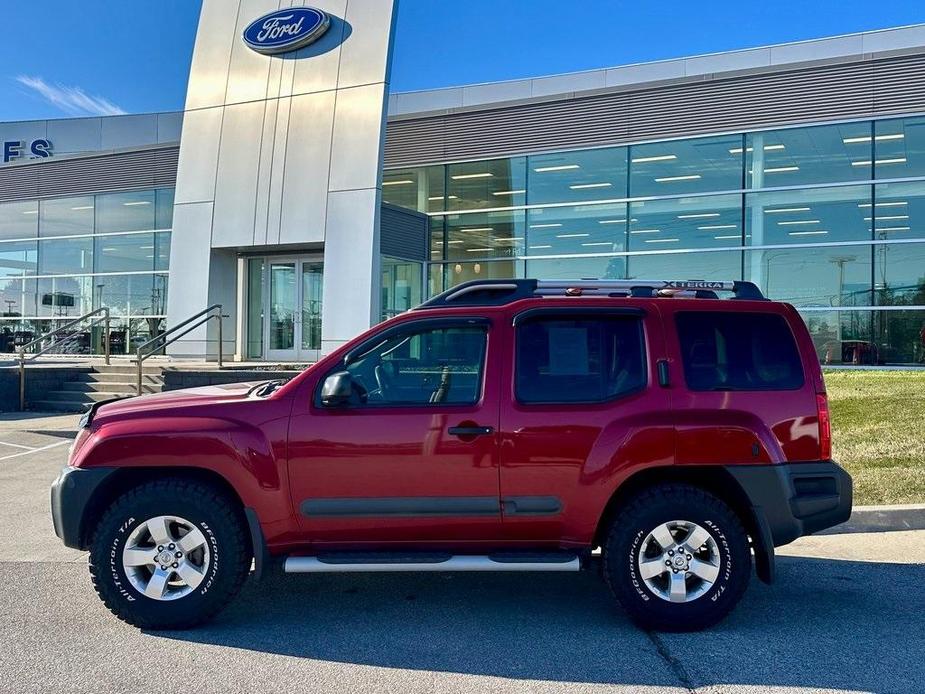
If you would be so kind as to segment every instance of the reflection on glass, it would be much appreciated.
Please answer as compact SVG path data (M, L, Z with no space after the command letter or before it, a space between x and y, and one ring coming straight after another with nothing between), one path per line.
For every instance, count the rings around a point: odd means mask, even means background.
M836 125L786 129L747 134L745 140L746 186L751 189L846 181L867 180L871 179L871 122L861 122Z
M899 240L925 238L925 181L904 183L883 183L875 186L875 204L871 207L865 208L868 213L872 213L875 223L875 238L879 240Z
M468 260L473 258L508 257L521 254L524 246L524 211L496 211L473 214L457 215L448 215L446 219L447 239L447 258L451 260Z
M877 305L925 305L925 242L906 244L881 244L874 247L874 258L875 296Z
M426 167L387 170L383 174L382 192L383 202L390 204L423 212L436 212L447 209L444 185L444 166L438 165Z
M720 196L698 196L631 202L629 208L629 251L674 250L684 248L716 248L742 245L741 194Z
M625 203L606 203L599 205L587 205L530 209L527 214L526 255L541 256L563 254L593 254L625 251L627 217Z
M43 200L40 204L40 212L39 232L42 237L68 235L89 234L94 232L94 213L95 205L93 196Z
M51 274L64 274L91 273L93 269L93 249L94 239L89 237L81 238L62 238L39 241L39 265L38 274L44 275Z
M875 175L877 179L897 178L919 176L925 175L925 117L914 117L910 118L876 121L874 125L875 131L874 145L875 157Z
M505 207L524 204L526 192L526 157L516 157L509 159L451 164L447 168L447 189L446 210L458 210Z
M168 229L172 228L173 209L175 194L175 189L170 188L156 190L156 197L155 229Z
M100 233L127 231L150 230L155 229L155 190L124 193L105 194L96 196L96 219L95 230Z
M491 261L467 263L448 263L446 267L446 284L448 289L466 281L480 279L502 279L523 277L523 263L512 260L503 260L501 261Z
M526 264L526 276L531 278L544 279L624 279L627 259L623 255L614 257L530 259Z
M527 199L530 204L599 200L627 197L627 149L623 147L529 156L527 167L528 192Z
M820 363L824 365L840 365L844 364L863 365L871 365L879 363L876 346L872 340L871 311L814 311L801 314L813 340Z
M386 257L382 257L382 320L388 319L420 304L422 297L422 268L421 263Z
M93 283L94 307L105 306L109 307L113 315L130 316L164 315L166 311L166 275L157 275L141 274L137 275L121 275L99 276L90 278Z
M879 364L908 364L925 365L925 311L873 311L872 331L874 340L878 350ZM925 296L920 295L918 303L921 305Z
M301 294L301 349L306 350L317 350L321 348L321 326L323 291L323 276L322 263L303 262L301 264L302 283Z
M729 135L723 136L638 145L630 146L630 193L631 197L672 195L689 193L740 189L742 185L742 135Z
M296 300L295 263L271 263L269 272L270 312L269 327L270 331L269 342L269 350L290 350L294 348L295 342L295 322Z
M247 345L246 350L248 358L263 358L263 302L264 262L262 258L248 259L247 268Z
M64 277L42 278L37 281L38 299L37 303L38 315L45 316L74 317L80 316L92 310L93 298L93 278L89 276L80 277Z
M108 235L95 238L96 272L150 271L155 269L155 234ZM44 242L46 246L50 244L59 244L60 240Z
M429 217L429 236L430 260L436 262L443 259L445 247L444 240L444 235L445 217Z
M36 316L36 280L8 279L0 277L0 309L3 317L12 318L23 316Z
M872 255L871 246L859 246L755 250L747 251L745 261L745 279L757 283L768 298L788 302L800 307L862 306L871 305L871 269Z
M37 201L18 201L0 204L0 239L18 239L37 237L39 205Z
M711 252L668 254L663 253L628 256L628 278L651 280L717 280L724 281L740 279L741 271L741 251L717 251Z
M37 242L33 241L0 242L0 277L10 277L30 275L36 274L37 256Z
M445 266L440 264L430 264L428 271L428 278L427 297L429 298L438 294L444 291L444 272Z
M171 236L171 232L159 232L154 235L155 245L155 270L169 270Z
M822 243L871 240L872 223L871 190L869 186L859 186L807 189L748 194L746 198L746 245L768 245Z

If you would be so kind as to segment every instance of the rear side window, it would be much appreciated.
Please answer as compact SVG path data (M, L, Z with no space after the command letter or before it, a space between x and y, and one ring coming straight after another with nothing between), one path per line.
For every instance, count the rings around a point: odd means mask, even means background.
M788 390L802 387L804 380L802 364L790 326L782 316L772 314L719 312L685 312L676 313L676 318L687 387L697 391L724 390L744 391L757 390Z
M516 337L515 394L521 403L591 403L605 401L637 390L645 386L646 378L643 333L640 319L633 317L577 317L573 319L558 317L532 318L517 326Z

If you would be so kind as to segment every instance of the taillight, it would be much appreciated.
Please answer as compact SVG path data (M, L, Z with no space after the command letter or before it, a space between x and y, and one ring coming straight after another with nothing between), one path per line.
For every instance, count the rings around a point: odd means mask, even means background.
M827 460L831 458L832 454L831 423L827 396L824 392L816 395L817 405L817 413L819 430L820 460Z

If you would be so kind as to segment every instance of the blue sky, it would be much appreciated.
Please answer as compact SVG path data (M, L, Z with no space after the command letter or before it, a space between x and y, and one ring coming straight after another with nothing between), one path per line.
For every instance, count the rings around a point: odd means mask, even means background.
M623 0L453 0L401 0L394 58L392 89L402 91L542 75L726 50L925 22L925 4L920 0L778 0L757 2L706 1L627 2ZM4 39L0 44L0 121L128 112L133 113L182 109L199 7L199 0L41 0L3 0Z

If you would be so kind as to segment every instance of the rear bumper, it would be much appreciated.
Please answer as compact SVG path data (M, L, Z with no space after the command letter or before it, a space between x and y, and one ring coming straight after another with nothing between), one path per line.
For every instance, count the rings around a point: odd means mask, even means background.
M727 470L737 481L750 500L757 521L776 548L798 538L845 522L851 516L852 502L852 480L849 474L833 461L764 465L748 465L726 466Z
M69 547L77 549L86 549L82 527L86 514L86 510L96 491L114 472L116 468L95 468L85 469L65 466L51 487L51 514L56 535Z

